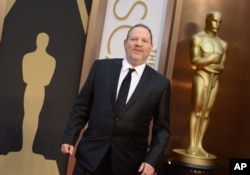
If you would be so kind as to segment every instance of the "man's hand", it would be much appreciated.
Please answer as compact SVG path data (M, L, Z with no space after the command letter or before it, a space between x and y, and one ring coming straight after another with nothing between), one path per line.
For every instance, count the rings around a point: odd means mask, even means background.
M139 172L141 172L141 175L154 175L155 169L154 171L154 167L147 163L143 162L140 167L138 171Z
M67 144L62 144L61 147L61 152L65 154L69 154L72 155L74 151L74 146Z

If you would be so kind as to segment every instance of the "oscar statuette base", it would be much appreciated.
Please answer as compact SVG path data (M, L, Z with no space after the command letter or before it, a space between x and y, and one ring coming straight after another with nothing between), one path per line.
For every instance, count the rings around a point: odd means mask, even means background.
M216 156L211 154L205 157L206 156L203 157L195 156L187 154L185 149L173 149L173 154L171 158L167 160L168 171L168 175L215 175L216 163Z

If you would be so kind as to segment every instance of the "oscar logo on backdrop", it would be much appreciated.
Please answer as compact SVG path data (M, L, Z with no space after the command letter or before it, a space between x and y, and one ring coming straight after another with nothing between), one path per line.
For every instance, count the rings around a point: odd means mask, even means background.
M0 156L0 174L9 175L16 175L16 171L20 175L26 175L31 173L38 174L51 174L55 175L59 174L57 166L56 161L52 160L46 160L42 155L36 154L32 151L33 146L33 142L35 137L38 126L39 116L41 110L43 106L45 95L45 87L49 85L53 76L56 66L56 62L54 58L45 51L47 47L49 42L49 36L45 33L39 33L37 36L37 49L33 52L28 53L24 55L22 64L23 78L24 83L25 82L26 86L24 94L24 116L22 128L23 134L23 141L22 148L20 152L11 152L5 156Z
M69 113L79 90L79 86L83 61L83 57L85 50L87 31L92 4L92 0L61 1L57 0L53 1L45 0L0 0L0 30L3 29L0 44L0 80L1 84L0 93L0 165L0 174L9 175L3 173L2 164L7 165L7 159L14 153L24 154L24 150L30 151L22 157L33 160L31 155L42 158L46 162L56 163L59 173L62 175L66 173L68 164L68 156L62 154L58 145L60 145L61 139ZM50 69L48 65L43 69L35 69L43 72L43 76L48 76L49 85L44 86L44 97L42 97L41 90L42 84L36 87L37 93L32 93L35 82L24 80L30 78L31 74L25 79L23 65L24 55L34 51L36 46L35 44L37 36L41 32L46 32L49 36L49 44L46 50L49 54L44 55L52 55L56 63L56 68L50 78L46 72ZM52 174L53 168L49 165L45 167L41 163L36 172L31 163L30 168L30 174L40 175L41 174ZM24 165L24 160L20 161L15 160L10 168L9 166L9 171L16 171L15 175L23 173L19 169ZM31 113L38 116L37 121L33 121L34 126L28 126L26 125L30 120ZM42 165L47 172L50 168L50 173L39 172ZM29 95L35 95L31 103ZM29 135L26 134L29 127L31 127ZM40 41L40 47L46 41ZM30 108L33 108L33 113ZM31 107L26 106L31 105Z
M226 59L227 42L226 42L217 36L217 33L222 22L222 16L220 12L216 11L212 11L207 14L205 22L205 29L202 31L192 36L190 44L190 53L192 68L194 71L192 86L192 94L191 111L189 127L189 146L185 149L174 149L174 159L184 163L187 165L195 167L202 167L205 169L213 168L215 164L216 156L206 151L203 146L203 139L209 123L210 117L210 111L212 110L217 94L219 86L219 75L223 72Z

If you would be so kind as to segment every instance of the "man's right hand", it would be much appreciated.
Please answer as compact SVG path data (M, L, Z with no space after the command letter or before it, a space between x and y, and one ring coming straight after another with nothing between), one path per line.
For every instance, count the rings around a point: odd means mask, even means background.
M74 146L67 144L62 144L61 147L61 152L65 154L69 154L72 155L74 152Z

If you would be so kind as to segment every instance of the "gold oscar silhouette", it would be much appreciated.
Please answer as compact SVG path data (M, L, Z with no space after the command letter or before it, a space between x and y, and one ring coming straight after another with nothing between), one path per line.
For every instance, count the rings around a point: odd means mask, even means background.
M0 174L7 175L26 175L31 174L40 175L48 174L59 175L58 167L55 160L47 160L41 155L36 154L32 152L33 142L37 131L40 112L43 106L45 95L45 86L48 86L50 84L56 65L56 61L52 56L47 53L46 49L48 45L49 41L49 36L45 33L39 33L37 36L37 49L33 52L28 53L24 55L22 65L23 75L23 79L26 84L26 88L24 94L24 108L23 131L23 144L21 152L11 152L5 156L0 156Z
M216 156L212 154L207 152L203 147L202 143L205 133L207 129L210 117L210 112L214 104L217 95L219 84L218 80L219 76L224 69L224 64L226 60L227 43L216 35L222 22L222 16L220 12L216 11L212 11L207 14L205 22L205 29L202 31L192 36L190 44L190 55L192 67L195 72L193 77L192 88L192 98L191 109L189 133L189 139L190 143L187 149L174 149L175 156L180 158L181 160L189 163L205 165L213 165L216 158Z

